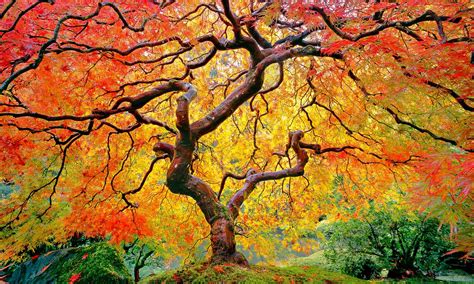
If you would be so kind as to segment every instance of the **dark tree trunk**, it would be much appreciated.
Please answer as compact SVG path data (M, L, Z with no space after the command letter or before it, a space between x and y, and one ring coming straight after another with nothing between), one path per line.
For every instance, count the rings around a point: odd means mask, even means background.
M134 280L137 284L140 280L140 275L139 270L141 270L137 267L135 267L134 270Z
M397 263L394 267L389 270L387 277L390 278L399 279L410 278L416 276L420 274L419 270L412 264L411 265L407 264Z
M185 95L181 96L178 100L176 115L177 120L176 125L179 131L174 149L171 145L158 142L153 149L158 152L163 152L173 159L167 173L167 187L174 193L188 196L194 199L204 215L206 220L210 226L211 232L211 239L212 255L210 261L212 263L222 263L226 262L235 263L241 265L248 265L247 259L240 253L236 252L236 247L234 225L234 219L231 214L229 209L218 200L216 194L208 184L191 174L192 160L196 144L196 136L191 130L188 115L190 101L195 97L196 91L194 87L187 83L175 82L174 85L178 90L186 91Z
M241 265L248 266L248 263L244 256L239 252L236 251L236 247L234 225L228 214L226 217L217 219L212 223L211 228L211 240L212 254L211 263L235 263Z

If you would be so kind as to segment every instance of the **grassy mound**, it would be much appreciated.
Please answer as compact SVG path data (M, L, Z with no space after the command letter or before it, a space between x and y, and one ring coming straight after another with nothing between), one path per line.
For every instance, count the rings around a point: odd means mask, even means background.
M325 268L329 265L327 261L324 256L324 250L320 250L308 256L302 257L298 257L286 260L286 264L288 266L317 266Z
M74 279L76 284L83 283L133 283L133 282L122 260L115 249L106 243L100 243L85 247L72 248L54 251L38 257L22 264L14 271L10 279L8 279L9 283L67 283Z
M143 283L236 283L364 283L365 281L339 273L331 272L315 266L292 266L284 267L262 266L252 266L248 269L233 265L221 265L211 266L199 264L185 267L178 270L168 271L158 275L151 276L140 282Z

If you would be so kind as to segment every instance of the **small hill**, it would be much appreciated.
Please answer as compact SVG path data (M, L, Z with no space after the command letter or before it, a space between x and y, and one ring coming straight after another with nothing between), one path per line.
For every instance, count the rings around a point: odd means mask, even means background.
M37 257L18 266L8 280L8 283L75 283L134 283L117 251L112 247L105 243L98 243L91 246L65 249L54 251L48 253Z
M327 283L365 283L366 281L342 274L328 271L324 269L314 266L289 266L285 267L263 266L252 266L245 268L229 264L211 266L203 264L197 264L184 267L180 269L166 272L146 278L140 283L253 283Z

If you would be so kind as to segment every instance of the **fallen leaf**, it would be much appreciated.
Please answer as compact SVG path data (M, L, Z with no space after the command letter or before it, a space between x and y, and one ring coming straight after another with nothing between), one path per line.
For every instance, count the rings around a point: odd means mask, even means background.
M222 273L221 274L225 273L225 271L222 266L218 265L214 266L213 265L213 270L218 273Z
M81 277L81 273L76 273L78 274L73 274L69 279L69 280L68 284L73 284L78 281Z
M47 264L49 265L45 266L41 269L41 273L42 273L47 270L50 266L52 264Z

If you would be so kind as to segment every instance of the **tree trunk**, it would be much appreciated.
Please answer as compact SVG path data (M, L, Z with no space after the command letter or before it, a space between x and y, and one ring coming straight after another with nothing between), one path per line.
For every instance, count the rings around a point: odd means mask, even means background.
M211 242L212 252L211 263L235 263L241 265L248 266L248 262L245 258L241 253L236 251L235 232L233 223L228 214L226 217L222 217L214 221L211 225Z
M241 265L248 265L247 259L240 253L236 252L235 234L234 227L234 219L231 214L230 210L219 201L216 194L207 183L191 174L193 158L193 153L196 147L197 137L191 130L189 120L189 104L196 94L196 90L190 83L175 82L171 84L180 90L187 92L177 100L178 104L176 110L176 123L179 133L176 138L176 143L174 147L165 143L159 142L154 146L154 151L166 153L172 160L167 173L167 186L172 193L184 195L188 196L194 199L204 215L206 220L211 228L211 239L212 255L210 261L212 263L223 263L227 262L234 263Z
M140 280L140 275L139 270L141 270L137 267L134 267L134 280L137 284Z
M188 196L194 199L202 212L211 230L211 239L212 255L209 263L232 263L247 266L248 262L242 254L236 251L234 220L229 209L218 200L216 194L208 184L193 175L189 174L189 170L191 163L192 154L194 149L194 141L184 144L182 140L178 140L175 149L172 162L169 168L167 176L167 185L171 192Z

